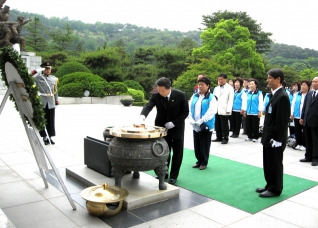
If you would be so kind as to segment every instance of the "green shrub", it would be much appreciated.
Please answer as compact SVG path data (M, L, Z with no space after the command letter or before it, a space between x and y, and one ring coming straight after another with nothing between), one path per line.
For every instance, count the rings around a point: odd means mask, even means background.
M144 101L138 102L134 101L132 105L133 106L144 106L149 102L146 100L142 100Z
M90 96L93 97L105 97L105 88L106 88L108 83L105 81L99 81L97 82L93 82L89 84L89 89L87 90L91 91Z
M72 83L81 83L83 86L83 91L87 89L90 93L90 96L103 97L105 96L104 88L106 87L108 83L102 78L100 76L85 72L76 72L63 76L59 81L59 86L60 88ZM82 98L83 94L81 94Z
M128 88L127 87L124 83L120 82L109 82L106 86L104 92L105 90L106 95L108 95L113 96L117 94L126 93L128 92Z
M130 88L128 88L128 95L131 95L132 97L135 101L136 102L142 102L144 99L144 93L142 91Z
M59 96L64 97L83 97L83 93L85 89L85 87L82 83L78 82L73 82L59 87L58 92Z
M59 77L60 78L68 74L78 72L84 72L91 73L91 71L84 65L80 63L75 61L71 61L71 62L64 63L63 65L59 67L59 68L55 74L55 76Z
M132 80L125 80L124 82L128 88L132 88L133 89L142 91L144 94L145 96L145 91L143 87L136 81Z

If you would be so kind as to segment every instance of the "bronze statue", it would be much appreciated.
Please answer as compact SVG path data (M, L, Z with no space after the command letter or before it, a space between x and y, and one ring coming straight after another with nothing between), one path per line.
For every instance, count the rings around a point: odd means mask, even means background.
M3 4L7 1L5 0L0 0L0 47L8 46L12 46L13 44L18 43L21 45L21 49L22 51L26 51L25 46L25 39L19 35L21 34L22 26L32 20L30 19L24 20L24 16L19 16L16 22L13 22L9 21L9 15L10 7L8 6L4 6L3 8Z
M20 43L21 45L21 50L24 51L28 51L25 48L25 40L24 38L20 36L21 30L23 25L27 24L31 19L24 20L24 17L22 16L20 16L17 18L17 22L11 25L11 30L13 34L11 39L10 40L11 43Z

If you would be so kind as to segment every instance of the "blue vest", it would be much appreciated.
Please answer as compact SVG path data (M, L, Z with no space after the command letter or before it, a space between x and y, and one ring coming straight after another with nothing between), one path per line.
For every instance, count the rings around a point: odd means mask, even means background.
M291 93L290 91L289 95L290 105L292 104L293 96L294 98L294 93Z
M209 108L209 107L214 95L212 93L208 93L202 100L201 105L201 112L200 117L204 116L207 111ZM193 95L192 104L191 102L192 117L194 120L194 115L195 105L199 98L199 94L198 93ZM205 123L209 128L210 130L214 128L214 121L215 117L212 118L212 119Z
M234 94L234 99L233 106L233 110L241 110L242 104L242 95L244 92L244 90L242 89L238 91L235 91Z
M270 93L266 93L264 100L264 110L266 110L266 108L269 102L270 98Z
M253 93L253 95L251 91L249 93L248 91L247 98L247 107L246 114L258 114L259 110L258 112L259 100L259 95L261 92L262 91L257 91L257 93Z
M294 118L300 118L301 114L300 111L300 107L302 95L301 91L300 93L299 91L296 95L296 99L294 107L294 112L293 114Z

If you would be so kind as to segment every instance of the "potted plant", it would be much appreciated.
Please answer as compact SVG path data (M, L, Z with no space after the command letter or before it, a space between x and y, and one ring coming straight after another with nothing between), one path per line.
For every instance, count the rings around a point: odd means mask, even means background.
M120 102L125 106L130 106L134 101L134 99L130 98L124 98L120 99Z

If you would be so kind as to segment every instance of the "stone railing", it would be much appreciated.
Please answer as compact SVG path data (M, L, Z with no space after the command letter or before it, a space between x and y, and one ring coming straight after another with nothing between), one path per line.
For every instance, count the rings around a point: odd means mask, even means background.
M106 104L119 105L123 105L120 103L120 99L131 98L133 97L129 95L119 95L117 96L107 96L103 98L95 97L84 97L80 98L76 97L59 97L59 103L60 105L73 104Z

